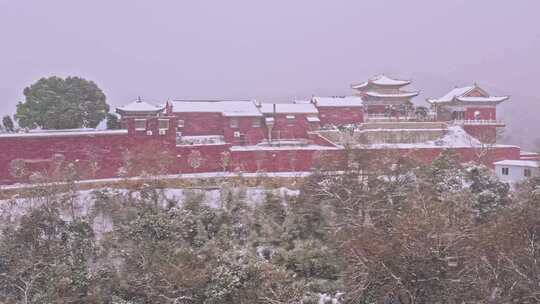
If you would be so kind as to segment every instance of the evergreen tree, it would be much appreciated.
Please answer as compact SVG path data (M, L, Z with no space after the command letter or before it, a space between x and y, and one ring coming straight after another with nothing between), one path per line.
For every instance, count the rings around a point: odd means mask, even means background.
M8 132L14 132L14 125L13 121L9 115L5 115L2 119L2 123L4 127L4 129Z
M468 168L466 177L470 184L469 188L473 195L473 208L475 211L477 219L481 220L485 219L487 214L505 206L509 203L509 185L500 181L486 166L473 166Z
M117 223L118 229L114 231L112 242L107 247L123 259L119 275L122 279L115 291L123 300L146 303L202 303L199 301L201 290L207 279L207 274L205 264L205 256L194 250L190 243L184 240L185 219L176 207L168 210L155 206L152 202L141 201L139 205L137 214L132 218L123 218ZM190 228L196 231L197 223Z
M111 113L107 113L106 119L107 127L108 130L114 130L121 129L121 124L119 119L117 115Z
M456 193L460 191L464 188L464 175L463 168L459 160L459 156L452 151L448 150L444 150L433 162L431 166L425 168L425 176L422 176L421 181L422 186L426 186L430 188L427 192L431 192L432 189L438 200L439 199L452 193Z
M17 109L15 117L21 127L26 128L60 129L87 128L95 128L105 117L110 108L107 104L105 95L99 87L93 82L77 77L68 77L65 79L53 76L48 78L42 78L30 86L24 89L25 101L17 103Z
M31 211L22 217L19 226L11 226L3 230L0 251L0 303L68 303L87 302L90 296L91 278L89 262L94 256L93 230L86 222L79 220L68 223L61 218L59 209L51 205L47 205Z

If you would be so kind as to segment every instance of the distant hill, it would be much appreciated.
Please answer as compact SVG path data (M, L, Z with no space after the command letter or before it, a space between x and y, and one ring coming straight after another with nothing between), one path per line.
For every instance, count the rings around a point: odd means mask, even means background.
M501 106L500 116L507 124L506 131L501 141L504 143L520 145L523 149L536 151L540 149L540 97L511 96L510 101L502 105Z

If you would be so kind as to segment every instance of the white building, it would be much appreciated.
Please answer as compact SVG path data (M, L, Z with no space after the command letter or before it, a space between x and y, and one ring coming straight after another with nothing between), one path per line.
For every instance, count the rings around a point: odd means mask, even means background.
M495 171L500 180L506 182L511 183L515 183L526 179L533 176L540 176L540 165L538 161L532 160L503 160L494 163L495 167Z

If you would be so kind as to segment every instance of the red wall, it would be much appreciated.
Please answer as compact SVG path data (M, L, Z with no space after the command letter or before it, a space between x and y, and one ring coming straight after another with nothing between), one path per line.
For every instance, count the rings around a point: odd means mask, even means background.
M175 113L174 115L178 117L178 119L184 119L184 127L178 130L184 135L188 136L209 135L223 135L223 118L221 113Z
M272 129L272 135L273 139L277 139L279 133L279 138L283 139L304 138L308 138L308 131L315 131L320 129L320 123L311 123L307 121L308 114L280 114L282 113L271 116L274 118L274 125ZM294 115L295 119L291 121L287 119L287 115ZM266 127L265 126L266 132L268 132Z
M321 121L321 125L329 124L338 125L350 124L363 122L363 107L318 107L319 117Z
M27 179L15 179L10 172L10 164L17 159L23 161L29 172L51 171L55 163L55 155L60 155L66 163L73 163L79 170L80 179L109 178L118 176L119 168L124 165L124 156L126 151L139 151L141 147L164 154L173 161L167 166L167 174L185 173L212 172L223 171L222 159L226 151L230 159L226 171L242 170L247 172L266 171L308 171L319 164L334 164L336 169L344 168L345 150L325 150L289 149L277 148L273 150L265 149L253 149L238 147L230 151L232 143L236 141L232 133L237 130L246 135L246 144L257 144L265 138L266 130L261 117L261 127L256 128L252 127L253 118L249 117L238 117L239 127L234 129L230 128L228 119L223 119L221 127L226 141L232 141L227 144L176 146L176 117L159 117L170 119L169 129L165 134L159 135L157 117L147 121L147 130L143 131L135 131L133 121L127 121L128 131L124 133L104 132L97 134L70 134L62 136L56 135L45 136L41 135L0 136L0 184L7 184L17 182L26 182ZM496 161L504 159L520 159L520 149L511 145L483 151L471 148L457 148L453 150L460 154L463 161L481 161L489 165ZM277 117L275 125L281 128L298 129L292 134L296 137L310 139L313 143L330 147L334 146L316 134L305 132L308 124L303 115L297 115L295 127L289 127L282 117ZM424 149L366 150L368 154L373 152L373 158L380 157L386 151L392 151L402 155L406 155L428 163L437 157L443 149L439 148ZM347 116L343 108L324 109L331 115L341 115L329 121L336 124L362 121L362 111L355 111ZM466 131L471 134L495 127L481 126L465 126ZM192 159L201 157L199 166L193 166ZM96 172L90 169L92 161L98 164ZM146 131L152 131L151 136Z
M476 119L474 113L478 111L480 114L479 120L495 120L496 118L496 108L494 107L467 107L465 111L465 120L474 120Z
M86 179L112 177L117 176L118 170L123 164L122 156L125 151L140 145L153 146L166 151L173 149L174 143L151 136L130 136L126 134L119 135L89 135L42 137L0 137L0 145L2 149L0 156L0 184L4 184L18 181L10 173L10 165L12 160L21 159L25 161L29 170L47 171L52 170L53 162L53 157L56 153L65 157L65 162L71 162L77 165L81 170L81 177ZM99 163L99 169L93 177L88 167L91 158Z
M259 171L272 172L310 171L320 165L329 165L334 164L336 168L343 168L343 160L344 150L326 150L322 151L314 150L254 150L250 151L233 151L233 171L239 170L247 172L255 172Z
M486 149L462 148L452 148L451 150L458 154L460 157L462 162L479 162L493 168L493 162L507 159L514 160L520 159L520 148L515 146L505 146L496 148ZM396 153L402 156L406 156L426 164L429 164L438 157L445 148L423 148L419 149L391 149L393 150L385 149L384 150L378 149L371 149L367 150L368 155L371 153L373 158L384 156L387 153Z
M176 157L175 167L171 173L190 173L213 172L217 172L224 171L225 166L226 171L230 171L232 167L232 161L229 161L229 165L223 166L227 163L221 160L224 159L224 151L229 153L229 159L233 159L229 151L230 146L228 143L223 145L209 145L187 146L178 146L175 151ZM202 158L201 165L198 167L193 167L190 162L190 158L193 154L197 150Z
M224 117L222 126L224 137L226 142L231 143L235 145L253 145L262 142L266 137L266 132L264 128L263 129L264 123L262 117ZM238 123L238 128L231 128L230 123L230 119L237 119ZM256 118L260 120L260 127L253 127L253 119ZM240 138L234 136L234 132L240 132L241 136Z
M159 151L165 151L173 161L167 168L168 174L210 172L219 172L224 170L222 161L224 152L228 152L230 161L225 170L229 172L239 170L247 172L255 172L260 170L268 172L291 171L308 171L319 165L331 165L336 169L344 168L344 150L286 150L282 149L270 150L245 150L237 149L229 151L231 145L177 146L172 142L152 136L131 136L122 134L118 135L94 135L43 137L0 137L0 144L3 148L3 152L0 156L0 184L7 184L17 182L26 182L28 179L17 179L10 175L9 163L15 159L24 159L29 171L52 171L54 154L62 154L66 162L74 163L79 170L80 179L109 178L118 176L119 168L124 165L123 158L124 152L139 147L151 147ZM490 165L495 161L506 159L520 159L520 151L518 147L509 146L483 151L467 148L452 149L461 156L463 161L480 161ZM433 161L441 152L443 148L423 149L367 150L367 153L373 153L374 159L389 151L408 156L426 163ZM95 175L90 174L90 160L96 161L99 165ZM190 161L194 154L200 156L201 161L199 166L194 167Z

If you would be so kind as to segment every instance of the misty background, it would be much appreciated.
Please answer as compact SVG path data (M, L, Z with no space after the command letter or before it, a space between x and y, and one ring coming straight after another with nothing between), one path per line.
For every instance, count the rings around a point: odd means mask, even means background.
M168 98L255 98L265 101L281 102L318 95L351 95L350 83L361 81L380 73L413 80L413 88L422 90L422 94L413 101L418 104L425 104L425 98L441 96L457 85L468 85L476 82L494 95L511 94L511 100L502 105L499 114L509 124L503 141L533 149L540 141L540 94L538 89L540 80L540 0L495 1L491 0L450 0L444 1L422 0L352 0L348 1L298 0L159 1L109 0L78 1L60 0L0 0L0 114L14 114L16 102L23 100L22 89L40 78L47 76L79 76L95 81L107 96L108 102L112 107L128 103L140 96L149 101L163 102Z

